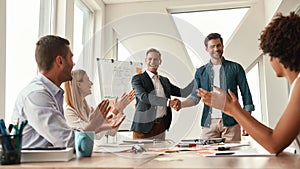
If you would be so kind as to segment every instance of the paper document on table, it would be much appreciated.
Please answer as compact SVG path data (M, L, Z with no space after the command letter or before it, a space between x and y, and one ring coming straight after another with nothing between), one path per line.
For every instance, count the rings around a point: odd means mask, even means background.
M248 143L227 143L223 144L220 144L217 146L222 147L227 147L232 148L237 147L250 146L250 144Z
M152 139L136 139L132 140L123 140L124 143L152 143L155 141Z
M181 140L181 142L188 143L194 143L202 145L213 144L223 143L225 142L225 138L208 138L206 139L185 139Z
M224 144L215 146L216 149L221 151L224 150L232 150L233 148L237 148L245 146L250 146L250 144L248 143L243 144L241 143L226 143ZM204 147L206 147L205 145ZM213 147L212 145L211 147Z
M105 152L109 152L113 153L124 152L132 151L132 146L128 145L130 146L116 146L108 147L110 146L106 147L98 147L94 149L94 152L102 152L100 153Z
M138 146L142 146L145 144L103 144L97 143L95 148L94 147L94 152L113 152L111 153L124 152L133 151L133 147Z
M255 149L242 149L244 150L230 151L215 151L215 152L211 154L206 154L202 156L209 157L247 157L251 156L255 157L264 156L276 156L276 154L272 154L265 151L258 151Z

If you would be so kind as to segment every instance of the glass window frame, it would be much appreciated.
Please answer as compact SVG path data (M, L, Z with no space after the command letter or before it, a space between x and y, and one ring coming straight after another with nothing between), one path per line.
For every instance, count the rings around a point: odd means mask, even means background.
M34 24L32 25L36 25L37 35L36 33L36 38L34 39L35 43L29 44L33 47L27 50L34 52L34 47L36 42L38 38L46 34L50 34L52 30L51 23L52 25L53 13L53 0L47 1L40 0L39 3L39 9L38 14L39 12L38 24ZM6 122L11 122L10 118L12 114L15 102L15 100L17 97L18 93L14 96L12 96L12 93L8 87L6 87L5 90L5 96L4 96L6 101L5 104L5 112L4 117ZM19 81L22 79L16 77L14 83L13 81L9 82L7 78L12 76L9 72L8 67L10 67L9 62L8 64L6 59L6 76L5 83L6 86L10 86L13 84L23 84ZM33 61L32 64L27 66L36 70L30 70L34 72L36 72L32 74L32 78L26 79L26 80L25 84L31 80L38 72L38 69L35 62ZM34 54L31 55L25 54L20 55L23 57L33 57L29 60L34 60ZM22 70L17 69L22 67L18 66L12 66L15 68L13 68L15 72L22 72ZM18 87L14 87L14 90L18 90L17 91L21 90L26 86L20 86ZM6 30L6 46L8 49L8 38L7 34L8 32ZM10 51L6 50L6 56L7 56L9 52ZM10 13L6 12L6 17ZM22 39L26 40L28 39L24 38ZM8 10L7 7L6 5L6 10ZM5 26L9 26L8 24ZM7 101L10 100L10 102ZM28 3L30 2L25 2ZM7 30L9 29L8 27ZM24 43L27 44L29 43Z
M71 46L73 47L73 51L78 51L73 53L75 54L73 55L77 55L78 59L83 51L82 49L84 48L85 44L89 42L90 41L93 34L94 20L94 11L89 8L83 1L79 0L75 0L74 3L74 10L76 5L83 13L82 32L81 41L82 46L81 50L76 49L75 50L76 46ZM75 44L74 40L75 35L74 34L75 32L73 28L73 43ZM74 22L74 28L75 26L75 9L74 12L74 18L73 16ZM93 53L93 51L90 47L88 53ZM80 51L79 52L79 53L76 52ZM75 60L74 61L75 63Z

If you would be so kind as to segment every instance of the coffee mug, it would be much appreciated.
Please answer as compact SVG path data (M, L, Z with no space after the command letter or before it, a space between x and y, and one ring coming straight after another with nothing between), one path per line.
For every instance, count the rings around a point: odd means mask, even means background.
M88 131L78 132L76 130L75 135L75 146L76 154L77 158L84 157L91 157L93 150L94 140L94 136L95 132Z

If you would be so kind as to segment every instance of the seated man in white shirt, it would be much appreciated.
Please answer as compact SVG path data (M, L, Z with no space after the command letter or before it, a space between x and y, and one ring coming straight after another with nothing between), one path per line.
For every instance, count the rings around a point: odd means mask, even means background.
M64 117L63 108L63 96L64 92L60 86L63 82L72 80L71 71L74 65L73 60L72 61L73 55L70 49L68 40L54 35L48 35L41 38L36 44L35 58L39 69L39 73L20 93L16 101L12 117L13 122L17 119L24 120L28 120L28 125L24 128L22 142L22 148L35 147L47 147L51 146L56 147L74 147L74 129L68 126ZM118 119L107 119L105 118L110 109L108 100L103 100L95 110L89 124L82 131L94 131L96 133L119 126L126 116L123 116Z

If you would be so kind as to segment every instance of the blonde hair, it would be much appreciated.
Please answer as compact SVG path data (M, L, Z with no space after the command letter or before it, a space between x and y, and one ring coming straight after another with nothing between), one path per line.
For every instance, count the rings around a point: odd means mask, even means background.
M87 122L89 121L89 117L88 115L91 111L91 109L89 105L87 103L85 97L82 101L82 96L77 85L78 82L82 82L83 80L83 78L86 73L84 70L80 69L72 71L72 80L64 83L65 96L64 97L66 104L73 108L76 112L79 117L83 120Z

